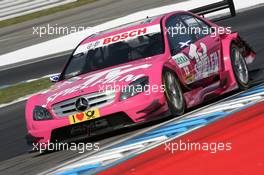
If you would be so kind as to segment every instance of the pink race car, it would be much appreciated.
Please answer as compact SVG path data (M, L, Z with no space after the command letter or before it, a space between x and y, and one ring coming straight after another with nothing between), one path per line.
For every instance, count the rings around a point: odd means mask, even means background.
M252 63L256 55L254 51L241 39L237 33L232 33L229 28L224 28L189 12L180 11L144 19L106 31L94 34L83 40L73 52L61 74L51 80L58 82L47 92L38 94L29 99L26 106L26 119L29 138L34 143L44 143L59 141L69 141L120 128L170 115L177 116L183 115L186 109L200 104L206 100L223 94L239 88L243 90L249 87L249 81L248 64Z

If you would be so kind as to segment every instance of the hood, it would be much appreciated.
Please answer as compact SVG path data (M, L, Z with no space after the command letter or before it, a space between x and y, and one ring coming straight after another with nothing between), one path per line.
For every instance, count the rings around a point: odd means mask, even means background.
M41 98L38 98L41 105L49 107L53 104L72 98L83 95L108 89L113 89L117 86L121 87L127 85L132 82L139 78L146 76L150 76L153 65L156 61L154 62L156 56L139 60L104 69L74 77L57 83L50 88L50 90L42 94L40 94Z

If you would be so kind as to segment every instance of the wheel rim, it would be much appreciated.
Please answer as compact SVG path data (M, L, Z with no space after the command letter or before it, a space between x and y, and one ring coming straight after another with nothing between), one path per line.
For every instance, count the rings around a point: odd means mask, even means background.
M165 77L166 81L166 87L167 85L166 91L167 89L167 95L172 105L178 110L180 110L182 108L183 104L183 98L182 93L177 80L173 74L169 72L167 72Z
M234 70L236 75L240 82L245 83L243 84L247 84L249 80L248 71L248 70L245 60L242 56L240 52L237 48L233 48L232 53L233 51L234 65Z

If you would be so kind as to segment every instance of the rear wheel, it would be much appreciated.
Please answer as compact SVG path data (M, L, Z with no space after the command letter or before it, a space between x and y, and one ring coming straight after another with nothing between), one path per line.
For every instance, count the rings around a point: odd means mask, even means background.
M233 71L238 85L239 87L239 89L244 90L248 88L249 88L249 74L247 65L245 59L242 55L240 49L234 43L231 48L231 59Z
M176 76L172 71L166 70L163 73L163 83L165 86L165 94L167 101L168 105L173 116L178 116L184 114L185 110L185 103L183 93L179 82L177 77Z

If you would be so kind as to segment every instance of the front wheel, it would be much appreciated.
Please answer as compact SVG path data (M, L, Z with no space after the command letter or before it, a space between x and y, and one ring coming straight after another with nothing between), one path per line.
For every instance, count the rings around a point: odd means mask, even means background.
M167 101L168 105L173 116L178 116L184 114L185 110L185 103L183 93L179 82L176 76L172 71L166 70L163 73L163 83L165 87L165 94Z
M233 71L238 85L240 90L245 90L249 88L249 74L247 65L245 59L242 55L240 50L234 43L231 48L231 59Z

